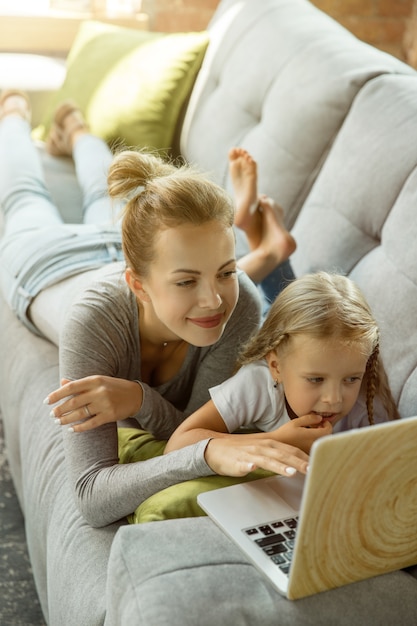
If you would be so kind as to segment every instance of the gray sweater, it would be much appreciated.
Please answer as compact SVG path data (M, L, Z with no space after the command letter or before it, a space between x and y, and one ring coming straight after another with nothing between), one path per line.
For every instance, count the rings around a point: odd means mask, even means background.
M207 440L166 455L145 461L123 465L118 463L117 424L111 423L85 433L64 433L64 445L70 480L80 509L86 520L93 526L104 526L122 518L134 511L141 502L156 492L179 482L213 473L203 458ZM98 374L132 380L141 380L141 362L138 313L135 297L124 282L123 264L114 264L103 269L98 280L84 292L70 310L60 338L60 376L72 380ZM156 388L142 383L144 394L143 404L137 415L133 416L138 426L151 432L159 439L167 439L179 423L209 399L208 389L222 382L232 374L238 351L260 323L260 301L256 288L244 273L239 272L239 300L221 338L215 345L202 348L190 346L182 367L172 379Z

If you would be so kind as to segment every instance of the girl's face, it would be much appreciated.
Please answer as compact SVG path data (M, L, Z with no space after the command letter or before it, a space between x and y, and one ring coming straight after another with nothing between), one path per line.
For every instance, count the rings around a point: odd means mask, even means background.
M268 360L272 375L282 384L287 402L297 417L313 413L320 415L324 420L328 420L333 426L351 411L358 397L368 358L358 344L347 345L340 341L332 338L325 340L312 338L306 335L300 335L292 338L280 357L274 352L269 355Z
M155 337L159 337L166 341L182 339L188 343L198 346L209 346L218 341L236 305L238 297L238 282L236 270L235 243L233 229L214 221L201 225L186 224L173 228L165 229L158 235L155 246L156 258L151 267L149 275L141 281L142 295L138 294L143 305L145 321Z

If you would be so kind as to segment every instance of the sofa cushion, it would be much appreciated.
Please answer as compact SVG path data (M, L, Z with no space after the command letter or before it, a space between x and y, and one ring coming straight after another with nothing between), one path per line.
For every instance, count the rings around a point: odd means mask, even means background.
M180 111L190 92L199 69L208 43L208 36L206 32L173 34L151 33L87 20L81 25L67 59L67 75L61 88L56 94L42 124L34 133L35 138L45 139L57 104L68 98L75 100L83 111L92 132L110 142L119 142L122 136L125 146L138 146L164 150L171 149Z
M290 601L281 596L226 535L209 518L184 519L124 527L117 532L111 549L107 584L108 606L106 625L131 624L205 626L221 625L228 626L260 625L265 626L350 626L354 624L370 626L397 624L414 624L416 620L416 580L404 571L399 571L361 581L299 600ZM401 598L401 614L398 613L398 603L392 600Z

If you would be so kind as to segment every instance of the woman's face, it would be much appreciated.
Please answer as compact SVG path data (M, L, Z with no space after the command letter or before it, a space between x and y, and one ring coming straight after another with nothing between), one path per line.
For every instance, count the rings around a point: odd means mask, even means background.
M316 339L303 334L291 338L288 346L281 357L277 356L278 369L275 375L283 387L288 404L297 417L313 413L320 415L324 420L328 420L333 426L350 412L357 400L366 368L367 356L363 354L363 347L357 344L347 345L336 339Z
M191 344L202 347L211 345L218 341L236 305L238 297L238 282L236 269L234 229L213 221L199 226L188 224L162 230L155 242L156 259L151 266L149 275L140 281L147 298L141 298L145 317L152 326L153 331L160 335L165 341L182 339Z

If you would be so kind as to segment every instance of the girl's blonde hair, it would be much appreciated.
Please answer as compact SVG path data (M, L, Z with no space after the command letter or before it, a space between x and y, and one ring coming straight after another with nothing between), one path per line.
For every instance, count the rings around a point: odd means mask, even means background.
M216 220L227 228L233 226L234 208L230 195L200 172L188 165L175 166L154 155L126 149L115 156L109 170L108 179L108 189L110 197L126 202L122 214L122 239L124 255L127 263L138 276L146 276L155 257L155 238L161 230L185 224L201 225Z
M364 295L356 284L345 276L323 272L305 275L288 284L273 303L261 328L252 338L241 353L239 360L239 366L264 358L272 349L283 354L292 337L304 334L316 339L333 338L349 345L360 345L368 359L362 386L366 393L366 401L369 423L374 424L373 403L375 396L379 396L389 416L393 419L398 419L399 415L389 387L388 380L379 352L379 328Z

